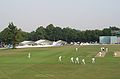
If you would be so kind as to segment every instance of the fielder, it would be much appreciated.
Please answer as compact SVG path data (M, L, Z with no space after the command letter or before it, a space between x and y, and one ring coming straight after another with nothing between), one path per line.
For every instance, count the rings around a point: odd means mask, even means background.
M76 57L76 61L75 62L79 64L79 59L80 58Z
M106 52L108 52L108 48L106 48Z
M105 48L103 47L101 47L101 51L105 51Z
M82 59L82 63L85 64L85 59Z
M32 54L28 53L28 57L30 60L31 56L31 55Z
M117 53L115 51L114 56L117 56Z
M74 58L72 56L70 59L70 62L74 63Z
M59 60L61 63L62 60L62 56L59 56Z
M92 63L95 63L95 58L92 58Z
M101 51L103 51L103 47L101 47Z
M76 48L76 53L78 50L78 48Z

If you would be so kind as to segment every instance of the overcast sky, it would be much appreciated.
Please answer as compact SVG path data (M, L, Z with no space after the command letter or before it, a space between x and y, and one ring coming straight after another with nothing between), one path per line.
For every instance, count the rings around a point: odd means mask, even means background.
M46 26L49 24L53 24L57 26L64 27L69 27L81 30L92 29L102 29L106 27L112 26L116 26L120 27L120 0L0 0L0 31L7 27L9 22L14 22L14 24L25 31L32 31L34 30L41 25Z

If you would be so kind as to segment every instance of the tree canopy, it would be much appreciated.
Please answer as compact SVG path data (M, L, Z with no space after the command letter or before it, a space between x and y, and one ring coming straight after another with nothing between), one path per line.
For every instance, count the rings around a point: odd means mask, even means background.
M11 44L13 47L14 49L16 45L17 44L25 39L25 32L24 32L20 29L16 28L18 27L16 26L12 23L9 23L8 27L3 30L0 34L0 36L1 42L2 42L7 45Z
M14 45L13 46L14 49L16 44L17 45L20 42L25 40L36 41L40 39L45 39L53 41L62 40L63 40L69 43L72 42L97 42L95 41L99 42L99 36L110 36L112 35L112 31L119 31L120 29L120 28L114 26L114 27L105 28L102 30L97 30L99 29L93 30L87 30L83 31L74 29L68 27L64 28L56 27L52 24L48 25L46 28L42 26L38 27L36 30L29 33L30 32L25 32L21 30L23 29L18 29L17 26L16 27L13 23L9 23L8 27L4 29L4 30L0 32L0 42L2 42L7 45L10 44ZM119 34L115 34L113 35L117 35Z

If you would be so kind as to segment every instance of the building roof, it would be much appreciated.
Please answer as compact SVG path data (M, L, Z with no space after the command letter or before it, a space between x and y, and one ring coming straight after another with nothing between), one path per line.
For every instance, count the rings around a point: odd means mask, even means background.
M19 44L26 44L35 43L32 41L24 41Z
M48 43L53 43L51 41L42 39L35 42L37 44Z

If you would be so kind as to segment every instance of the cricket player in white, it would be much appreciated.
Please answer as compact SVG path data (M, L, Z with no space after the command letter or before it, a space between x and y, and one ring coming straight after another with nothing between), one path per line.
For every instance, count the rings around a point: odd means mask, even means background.
M85 59L82 59L82 63L85 64Z
M31 56L31 55L32 54L28 53L28 57L30 60Z
M76 61L75 62L79 64L79 59L80 58L76 57Z
M101 47L101 51L103 51L103 47Z
M117 53L114 53L114 56L117 56Z
M95 58L92 58L92 63L95 63Z
M101 47L101 51L105 51L105 48L103 47Z
M76 48L76 53L78 50L78 48Z
M106 52L108 52L108 48L106 48Z
M103 46L103 51L105 51L105 48Z
M99 56L102 56L102 52L99 52Z
M70 59L70 62L74 63L74 58L72 56Z
M62 56L59 56L59 60L61 63L62 60Z

